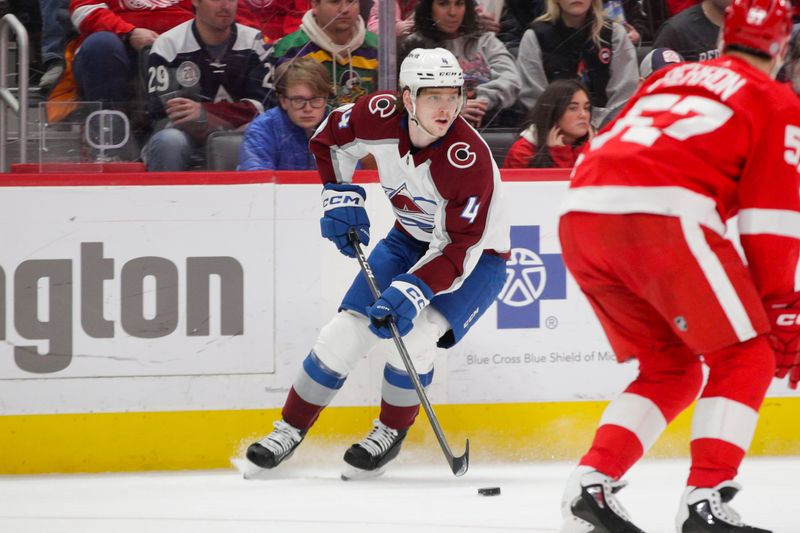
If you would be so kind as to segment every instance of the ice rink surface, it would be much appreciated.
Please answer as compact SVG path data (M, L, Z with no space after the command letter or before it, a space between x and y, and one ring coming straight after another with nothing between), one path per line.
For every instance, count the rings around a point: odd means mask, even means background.
M423 465L402 456L383 477L367 481L341 481L338 465L288 462L274 472L274 477L264 480L244 480L236 470L131 474L0 476L0 533L95 533L307 532L344 533L554 532L559 527L559 503L562 485L574 465L560 462L497 464L475 463L464 477L454 478L444 462ZM800 517L795 506L800 495L800 458L750 458L745 461L738 479L745 488L732 502L746 522L782 533L800 533ZM674 517L688 467L688 460L645 460L628 473L630 484L619 496L637 524L649 533L672 533ZM501 486L501 496L479 496L478 487Z

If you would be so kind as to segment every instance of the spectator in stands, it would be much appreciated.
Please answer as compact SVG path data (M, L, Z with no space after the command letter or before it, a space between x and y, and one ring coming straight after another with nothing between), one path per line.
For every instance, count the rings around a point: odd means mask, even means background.
M237 129L245 125L263 110L262 103L266 95L265 83L266 70L264 65L265 53L261 34L258 30L234 22L237 9L237 0L192 0L196 10L194 20L185 22L159 36L155 41L149 56L147 73L148 113L157 126L145 150L145 161L149 171L179 171L189 169L193 157L198 158L208 135L215 131Z
M668 66L683 62L685 60L678 53L673 50L665 48L654 48L645 56L640 64L639 69L640 76L637 90L651 74L659 70ZM616 118L627 103L627 101L614 108L609 110L598 128L599 131Z
M477 128L497 123L496 117L499 112L511 106L517 99L520 89L520 79L513 57L494 33L481 30L475 0L419 0L415 10L415 33L403 42L403 49L410 50L417 48L445 48L457 57L464 74L464 86L467 99L461 111L461 116Z
M274 74L269 76L268 88L273 90L269 105L278 105L274 92L275 79L274 71L279 65L296 57L310 57L322 63L329 72L334 91L331 104L335 107L352 102L363 95L377 90L378 62L378 36L367 30L359 12L358 0L311 0L311 8L304 15L299 29L279 40L270 50L268 56L268 70Z
M653 46L657 48L669 48L675 50L687 61L699 61L716 58L720 53L717 47L720 28L726 7L730 4L732 0L703 0L702 2L689 8L670 18L663 24L656 37Z
M327 103L331 93L330 78L326 69L318 62L310 58L298 58L293 61L281 64L276 71L276 90L279 100L279 106L271 109L259 116L247 127L240 152L240 164L237 170L309 170L316 169L316 163L309 149L308 140L327 114Z
M414 9L418 0L395 0L395 34L398 39L404 38L414 32ZM367 25L367 29L375 33L379 32L379 4L380 0L375 0L371 8Z
M698 4L702 0L664 0L664 3L666 10L667 15L670 17L674 16L683 11L693 6Z
M518 50L521 39L524 33L534 19L545 13L545 0L505 0L499 23L500 28L496 36L502 41L514 58L518 56Z
M65 69L64 53L67 37L67 28L59 20L59 11L68 12L68 0L39 0L42 23L41 44L41 54L43 74L39 81L40 93L46 95L51 91L63 74Z
M648 43L652 41L652 36L649 29L647 16L644 11L641 0L603 0L603 10L605 19L619 23L627 30L628 36L634 45L641 45L644 41Z
M784 65L778 79L783 82L791 84L792 88L796 94L800 95L800 31L793 36L790 44L789 51L787 54Z
M134 95L131 82L135 77L139 65L137 54L152 44L160 34L192 18L193 14L191 0L139 0L135 2L92 0L71 0L70 6L71 18L80 35L78 46L72 65L80 99L115 104L131 101ZM154 78L144 81L151 85L157 82Z
M638 78L638 63L635 50L624 27L614 22L606 21L603 16L601 0L547 0L547 12L532 23L531 27L523 36L519 49L518 64L522 80L521 100L527 109L532 109L547 85L557 79L574 78L581 80L588 89L593 107L593 121L596 126L608 110L629 99L636 89Z
M239 0L237 21L241 23L261 30L266 42L274 42L298 29L301 23L302 17L309 8L309 0Z
M561 79L553 82L545 89L528 117L527 124L519 138L510 148L504 163L504 168L572 168L585 143L590 140L593 134L593 128L591 124L592 108L587 88L580 82L574 79Z

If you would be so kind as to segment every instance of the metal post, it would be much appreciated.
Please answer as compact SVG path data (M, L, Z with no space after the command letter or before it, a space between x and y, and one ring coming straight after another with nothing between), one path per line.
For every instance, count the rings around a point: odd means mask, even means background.
M20 21L12 14L6 14L0 21L0 171L5 172L9 169L7 162L7 143L8 139L7 108L16 114L19 120L20 163L27 163L28 98L29 40L27 31ZM19 98L15 98L8 87L9 66L8 62L9 30L13 31L16 37L18 61L18 92Z
M397 91L396 53L396 40L395 4L394 0L379 0L379 55L378 72L379 80L378 89L384 91Z

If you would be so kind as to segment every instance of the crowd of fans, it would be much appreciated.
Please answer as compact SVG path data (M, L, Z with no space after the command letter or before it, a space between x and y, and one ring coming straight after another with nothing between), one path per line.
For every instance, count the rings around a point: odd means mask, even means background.
M145 161L148 170L173 171L205 168L205 144L214 131L243 131L239 169L314 169L306 141L330 111L378 89L379 8L377 0L244 0L39 0L41 23L40 91L47 101L62 104L48 109L47 121L57 122L81 111L79 102L100 102L104 108L124 112L132 124L132 147L117 154L121 159ZM571 167L585 142L614 117L650 73L673 62L715 58L719 28L728 0L567 0L565 0L394 0L394 23L399 65L405 53L414 48L443 47L457 55L465 75L466 99L461 116L481 132L489 128L515 128L520 134L504 161L507 167ZM657 20L645 11L657 2L668 20Z

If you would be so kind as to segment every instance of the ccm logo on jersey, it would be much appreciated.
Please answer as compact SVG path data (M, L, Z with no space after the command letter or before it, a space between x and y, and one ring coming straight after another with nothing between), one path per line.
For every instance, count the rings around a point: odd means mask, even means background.
M470 145L465 142L456 142L450 146L447 153L448 161L455 167L461 169L469 168L471 166L476 162L477 156L474 152L470 150Z
M796 313L786 313L778 316L776 320L776 324L780 326L787 326L800 325L800 314Z
M381 118L387 118L394 112L395 108L396 98L389 95L377 95L372 97L368 103L368 108L371 114L375 114L380 115Z

